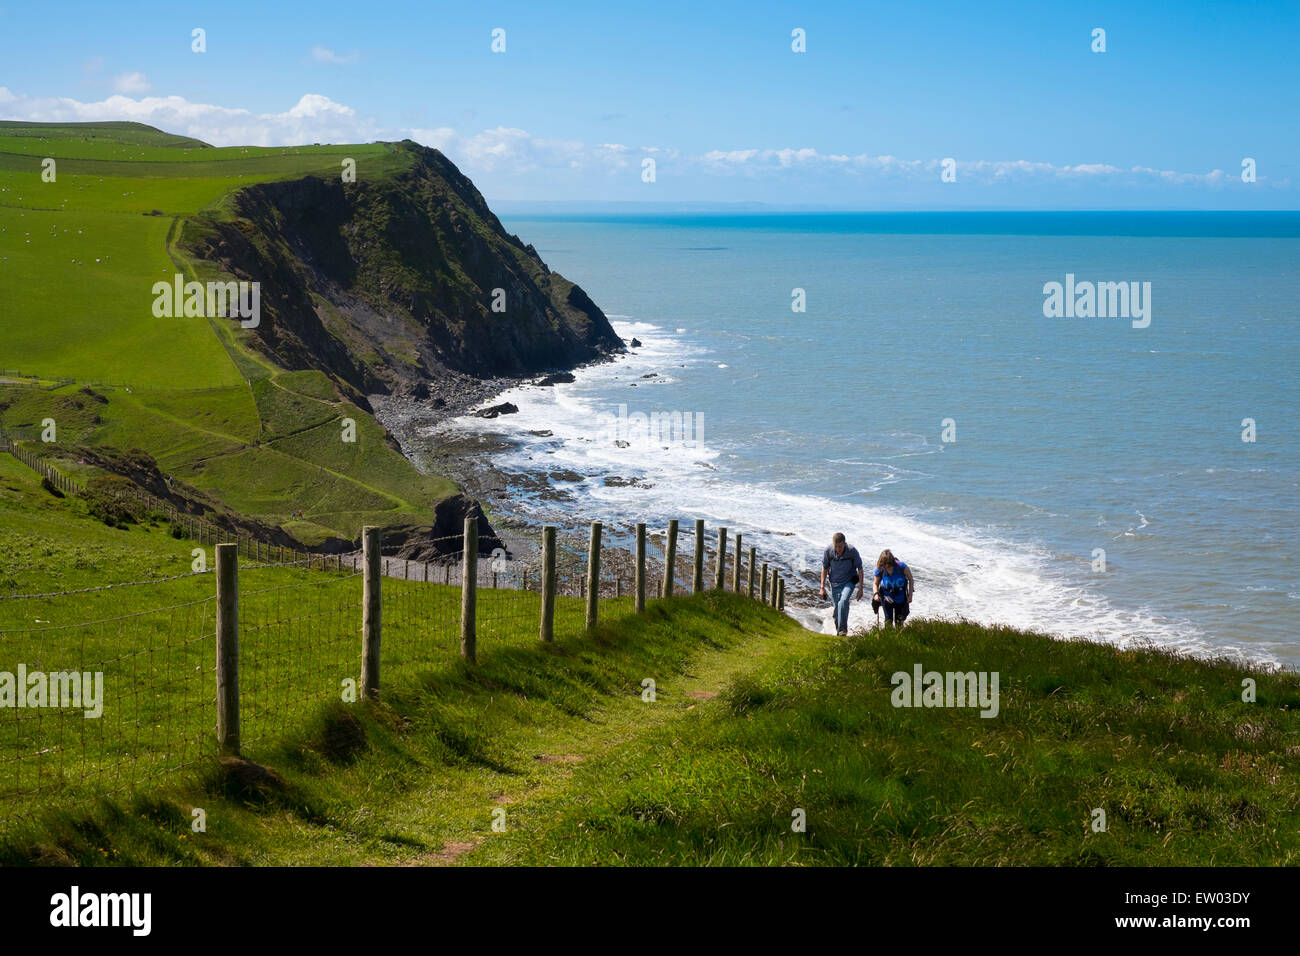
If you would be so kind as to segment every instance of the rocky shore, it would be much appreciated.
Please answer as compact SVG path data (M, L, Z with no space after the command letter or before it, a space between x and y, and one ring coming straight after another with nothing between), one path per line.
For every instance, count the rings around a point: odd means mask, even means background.
M481 503L495 534L519 566L533 569L540 565L540 526L507 514L501 506L522 492L561 501L568 493L537 477L504 472L494 465L495 454L507 447L503 439L475 432L440 436L436 444L424 435L436 425L474 412L511 388L531 384L543 387L573 378L568 372L539 377L477 379L453 374L438 382L431 382L417 395L370 396L376 416L419 470L445 476L457 483L464 495ZM629 593L634 584L633 528L606 524L602 549L602 580L621 580L623 593ZM560 573L572 583L580 574L588 544L586 524L603 516L573 514L569 529L561 529L557 537L561 553L575 556ZM682 515L676 577L681 593L690 592L693 544L688 516ZM663 575L663 541L652 529L648 546L648 594L658 595ZM716 528L705 542L705 585L711 588L716 564ZM821 618L814 609L787 604L789 612L812 630L821 630ZM795 575L786 575L791 598L807 589L807 583ZM582 480L577 473L559 480Z

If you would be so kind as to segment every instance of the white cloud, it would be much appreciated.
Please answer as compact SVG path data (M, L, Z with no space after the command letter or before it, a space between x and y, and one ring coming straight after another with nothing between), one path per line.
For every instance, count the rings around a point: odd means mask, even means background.
M750 176L796 168L811 171L838 169L885 178L905 178L919 181L938 178L943 159L905 160L892 156L824 154L813 148L712 150L699 156L701 167L710 172L724 174L740 172ZM991 161L958 159L956 165L958 182L990 184L1018 181L1080 181L1150 182L1154 180L1179 184L1219 185L1228 179L1221 169L1206 174L1186 173L1135 166L1128 170L1106 163L1063 165L1027 160Z
M630 148L621 144L587 145L583 141L537 137L520 128L498 127L465 136L446 126L435 129L410 129L404 133L422 144L440 149L471 176L480 173L524 173L547 169L566 169L588 171L613 171L629 166Z
M0 113L6 118L41 122L136 121L218 145L282 146L316 142L348 143L408 138L443 151L471 177L487 174L506 177L568 170L589 174L624 174L647 156L655 156L661 175L670 170L676 175L702 174L759 178L803 173L825 177L849 177L885 182L938 182L942 159L903 159L890 155L823 153L812 147L753 148L720 150L685 156L675 149L649 145L633 147L618 143L589 144L579 140L539 137L521 128L500 126L466 134L447 126L424 128L385 128L348 106L319 94L306 94L284 112L266 113L193 102L179 96L130 96L119 93L97 102L83 102L67 97L27 97L0 86ZM1125 169L1105 162L1062 165L1030 160L957 160L957 182L988 185L1076 184L1090 182L1108 186L1161 184L1223 188L1237 182L1236 177L1218 169L1202 174L1135 166ZM117 76L117 87L148 87L148 80L138 72ZM1287 179L1273 183L1274 187L1289 188Z
M285 112L255 114L248 110L191 102L180 96L134 98L118 94L96 102L83 102L66 97L33 98L8 94L8 99L0 96L6 117L41 122L133 121L148 124L172 133L193 137L218 146L240 145L277 146L319 142L369 142L381 137L382 131L371 120L358 116L355 110L319 94L307 94Z
M455 130L449 127L440 127L431 129L410 128L405 131L405 136L423 145L447 152L455 142L457 137Z
M346 55L341 55L330 49L316 44L312 49L312 58L317 62L338 65L344 65L359 62L360 54L356 52Z
M126 94L136 94L149 92L153 88L143 73L131 71L117 75L113 81L114 90L119 93Z

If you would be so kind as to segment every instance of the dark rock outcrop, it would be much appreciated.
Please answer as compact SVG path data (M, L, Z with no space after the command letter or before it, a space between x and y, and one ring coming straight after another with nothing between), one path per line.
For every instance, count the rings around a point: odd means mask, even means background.
M356 402L368 394L410 393L420 381L435 380L446 370L480 377L533 375L582 364L624 348L605 316L581 288L549 269L532 248L506 232L472 183L441 152L407 141L391 145L398 170L348 183L314 177L253 185L234 193L230 210L185 221L180 245L233 278L261 282L261 322L252 332L254 344L284 368L317 368L333 377Z
M501 415L518 413L519 407L509 402L505 402L493 406L476 411L472 414L477 417L492 419Z
M444 563L450 560L459 560L463 553L464 522L467 517L475 517L478 533L479 555L489 556L499 549L506 550L478 503L465 495L455 495L441 501L435 506L433 526L421 527L408 525L386 528L383 533L383 549L385 554L403 559ZM507 549L506 556L511 557Z
M575 381L575 376L569 372L561 372L559 373L551 373L538 380L535 384L541 387L548 387L556 384L571 383Z

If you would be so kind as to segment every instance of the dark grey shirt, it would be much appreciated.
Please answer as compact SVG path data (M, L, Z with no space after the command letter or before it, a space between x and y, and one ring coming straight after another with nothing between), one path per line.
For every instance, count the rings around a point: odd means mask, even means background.
M828 580L830 584L835 585L843 584L852 582L854 571L858 572L860 584L862 580L863 563L856 548L846 545L842 556L836 556L833 546L827 547L823 557L823 569L828 571Z

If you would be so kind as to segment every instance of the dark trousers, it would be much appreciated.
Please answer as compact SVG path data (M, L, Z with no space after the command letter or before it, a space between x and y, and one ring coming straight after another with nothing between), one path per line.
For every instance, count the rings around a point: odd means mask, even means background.
M886 623L892 623L896 626L902 625L909 613L909 606L906 602L898 603L882 602L881 606L884 611Z

